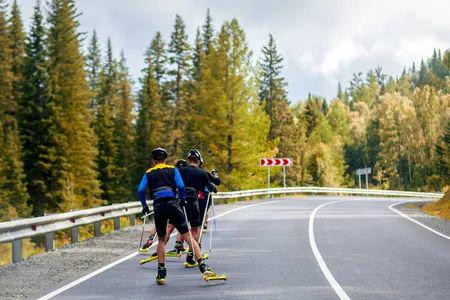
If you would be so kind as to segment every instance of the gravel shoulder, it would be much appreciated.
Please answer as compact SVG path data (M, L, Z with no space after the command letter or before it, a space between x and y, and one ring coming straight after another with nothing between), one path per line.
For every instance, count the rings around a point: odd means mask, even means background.
M438 217L427 214L421 210L421 207L430 202L417 202L413 203L403 203L395 206L395 208L408 216L425 225L431 228L448 236L450 236L450 220L446 220Z
M53 288L56 288L79 278L137 250L140 235L142 228L140 224L136 226L129 227L98 237L89 239L79 243L66 245L53 251L40 254L33 256L26 260L21 262L0 267L0 299L17 299L36 298L36 295L41 295ZM238 202L231 204L216 205L216 215L240 206L252 203L248 201L246 202Z

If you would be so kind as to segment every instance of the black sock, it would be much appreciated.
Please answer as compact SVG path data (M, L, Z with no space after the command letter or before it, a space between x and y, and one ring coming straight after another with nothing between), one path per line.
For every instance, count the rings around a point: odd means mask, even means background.
M158 263L158 267L164 268L165 267L165 263Z

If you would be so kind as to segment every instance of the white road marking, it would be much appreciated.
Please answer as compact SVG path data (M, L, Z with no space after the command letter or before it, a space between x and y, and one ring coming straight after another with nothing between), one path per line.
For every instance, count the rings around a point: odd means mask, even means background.
M93 277L125 261L130 259L139 254L139 253L135 251L124 257L90 273L78 279L67 284L62 287L37 299L40 300L45 300L50 299L60 294L69 289L78 285L83 282L88 280ZM243 206L230 210L209 219L210 220L216 219L223 216L227 215L233 212L247 208L261 205L271 203L277 202L280 200L272 200ZM149 249L157 245L155 242ZM176 236L176 232L171 235L171 237Z
M309 239L312 251L317 261L322 272L327 280L338 296L342 300L350 300L350 297L346 293L341 286L336 280L327 266L318 248L315 240L314 231L314 219L317 212L323 207L327 205L344 201L338 200L336 200L338 201L333 201L324 203L316 207L310 216L309 221Z
M450 236L448 236L431 228L416 220L406 215L395 208L393 207L400 204L406 203L409 201L404 201L402 202L398 202L393 204L389 206L389 210L390 209L396 213L412 222L413 222L422 227L442 237L450 240Z

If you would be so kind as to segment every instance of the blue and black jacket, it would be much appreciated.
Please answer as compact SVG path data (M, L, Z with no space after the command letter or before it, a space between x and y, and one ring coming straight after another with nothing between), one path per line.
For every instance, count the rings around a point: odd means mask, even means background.
M185 195L185 186L182 179L178 169L166 164L158 164L153 167L147 170L142 179L139 186L138 191L140 201L143 206L146 206L146 190L148 189L150 193L152 199L156 200L160 198L176 198L178 189L178 194L180 198L184 199Z

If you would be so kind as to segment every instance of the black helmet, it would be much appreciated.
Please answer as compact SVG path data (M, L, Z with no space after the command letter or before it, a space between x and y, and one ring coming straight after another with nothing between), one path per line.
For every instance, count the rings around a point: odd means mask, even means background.
M201 154L199 150L195 149L190 149L187 154L187 158L197 158L195 159L199 160L201 166L203 163L203 159Z
M154 160L160 161L166 159L168 156L168 154L166 150L162 148L158 147L158 148L153 149L151 153L151 158Z
M181 159L177 161L175 165L176 168L183 168L187 166L188 165L186 160L182 159Z

